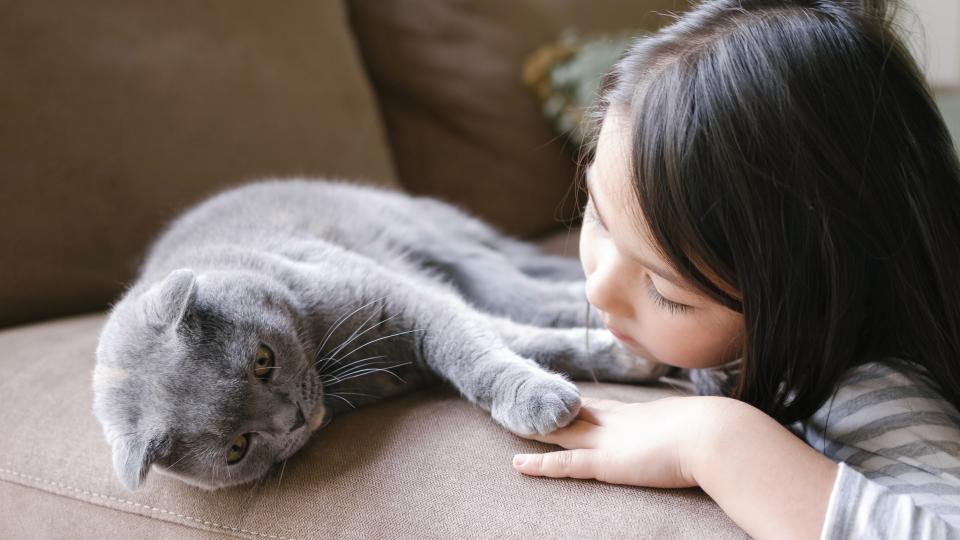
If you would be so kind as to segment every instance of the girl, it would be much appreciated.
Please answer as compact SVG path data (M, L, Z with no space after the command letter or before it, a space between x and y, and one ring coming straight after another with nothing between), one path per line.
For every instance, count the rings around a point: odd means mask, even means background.
M946 127L912 58L892 32L890 7L876 0L712 0L703 3L670 26L632 46L604 83L599 132L585 179L590 195L580 243L589 299L614 334L637 355L702 373L698 387L717 396L682 397L635 404L585 398L579 416L568 426L534 439L563 446L567 451L515 456L513 466L523 474L596 479L614 483L662 487L700 486L749 534L756 537L960 537L960 362L960 179L960 166Z

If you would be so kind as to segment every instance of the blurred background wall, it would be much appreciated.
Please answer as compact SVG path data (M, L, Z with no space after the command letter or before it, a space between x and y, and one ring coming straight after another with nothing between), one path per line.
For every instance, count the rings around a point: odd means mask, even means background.
M960 149L960 0L905 0L904 4L906 9L901 12L900 20L907 34L907 40L914 54L924 67L929 81L935 93L942 112L953 133L955 142Z

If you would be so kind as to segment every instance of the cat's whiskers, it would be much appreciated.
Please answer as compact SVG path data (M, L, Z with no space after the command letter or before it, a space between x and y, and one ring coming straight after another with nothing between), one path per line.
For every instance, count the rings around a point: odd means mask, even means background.
M370 360L370 361L381 358L386 358L386 355L379 355L377 356L368 357L358 360L356 360L338 367L329 373L325 373L325 375L335 375L340 372L350 367L362 362ZM371 363L376 363L375 361Z
M387 296L382 297L371 301L357 308L345 316L342 316L335 320L333 325L327 330L315 355L315 359L321 354L328 340L343 323L359 311L375 303L383 300L387 298Z
M356 352L372 344L389 338L407 334L415 332L420 332L425 330L423 329L413 329L409 330L395 333L371 340L355 348L349 352L341 356L341 357L335 361L338 362Z
M266 475L258 477L252 484L249 490L248 489L240 505L241 512L239 513L241 521L241 526L243 523L243 519L248 515L245 511L251 501L255 493L259 488L261 484L265 479Z
M406 383L405 379L389 370L391 369L413 363L411 362L400 363L389 368L365 368L348 373L329 382L328 384L338 384L345 381L375 372L384 372L389 374L401 381L401 382Z
M191 454L188 452L184 452L184 454L178 459L170 465L167 468L171 470L174 470L177 464L178 464L183 460Z
M347 338L332 351L314 364L316 366L319 364L318 368L321 372L328 367L328 363L336 359L337 352L341 351L344 346L354 340L363 329L366 324L374 317L375 313L367 317Z
M375 361L353 367L345 372L327 374L325 380L338 382L351 375L357 373L370 369L379 369L375 364L380 364L387 363L387 361ZM399 366L395 365L391 365L389 366L383 366L382 369L392 369ZM400 364L403 365L410 364L408 362L405 364Z
M373 395L365 393L355 392L337 391L339 392L332 392L328 394L335 395L347 394L354 395L360 395L370 397L377 397Z
M413 363L408 362L391 366L387 368L380 368L368 367L374 364L382 362L370 362L366 365L354 366L356 369L349 370L345 373L341 373L342 369L347 369L350 365L346 365L331 373L321 373L321 381L326 385L337 384L344 381L371 373L380 372L380 371L388 373L404 383L406 383L405 379L394 373L390 369ZM419 331L423 331L423 329L414 329L395 333L368 341L347 353L342 355L334 360L333 364L337 364L354 353L372 344L382 340Z
M371 331L381 325L384 324L397 317L399 315L393 315L369 327L358 334L356 333L331 352L328 356L335 357L349 344L361 336Z
M369 322L378 314L375 312L370 314L367 318L363 320L347 338L347 339L340 344L332 351L327 356L333 357L348 343L355 339L359 333L361 333Z
M389 321L397 317L398 315L391 316L369 327L364 329L364 325L376 314L372 314L347 339L332 351L324 358L319 361L314 365L319 364L318 371L323 372L330 366L334 365L340 362L345 356L340 358L336 358L337 354L343 350L349 344L364 334Z
M277 485L277 486L278 491L281 485L283 476L285 469L286 464L288 460L286 459L285 458L282 462L280 473Z
M353 408L356 409L356 406L351 402L347 399L339 395L330 393L329 395L332 397L335 397L344 401L348 404Z

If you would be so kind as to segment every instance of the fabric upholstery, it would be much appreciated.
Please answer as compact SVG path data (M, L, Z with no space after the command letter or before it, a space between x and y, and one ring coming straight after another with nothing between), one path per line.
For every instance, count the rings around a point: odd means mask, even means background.
M409 191L436 195L461 203L510 232L531 237L558 227L558 218L571 216L576 206L569 190L574 178L576 149L557 136L540 112L540 106L533 92L522 83L522 66L527 56L569 28L588 32L656 27L672 20L654 12L681 11L689 4L684 0L483 0L349 0L350 16L365 63L377 93L400 178Z
M134 274L136 261L159 227L180 209L221 188L265 176L306 174L359 177L391 183L393 168L371 88L366 80L340 1L289 0L279 4L254 0L163 1L94 0L87 2L3 2L0 6L0 103L3 111L0 123L0 250L4 255L0 278L0 326L63 314L102 309Z
M436 387L411 393L338 417L287 463L282 475L276 472L257 486L206 492L153 472L140 492L126 492L114 477L109 448L91 411L94 350L103 315L95 314L0 330L0 405L3 415L4 450L0 456L0 537L45 536L79 538L106 537L193 537L175 527L260 538L531 538L743 538L743 533L700 490L661 490L626 487L581 480L532 478L517 474L509 464L513 453L543 451L554 447L516 437L493 423L488 414L462 400L449 387ZM584 394L627 400L647 400L683 392L666 386L648 387L580 382ZM165 522L154 529L137 516Z

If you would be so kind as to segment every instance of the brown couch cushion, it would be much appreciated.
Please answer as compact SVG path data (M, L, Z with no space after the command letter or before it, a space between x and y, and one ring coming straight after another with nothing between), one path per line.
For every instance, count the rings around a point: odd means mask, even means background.
M174 537L169 524L263 538L485 538L498 537L521 538L744 538L743 534L702 491L642 489L580 480L524 477L510 467L513 453L545 451L554 447L516 437L495 424L486 413L464 401L446 386L411 393L338 417L289 461L281 478L275 474L258 485L208 493L158 474L151 474L140 492L127 493L114 477L109 448L91 411L91 375L96 341L104 316L88 315L0 331L0 406L4 447L0 461L0 538L19 538L45 532L57 537L144 537L149 526L134 516L117 516L119 512L165 521L151 537ZM678 393L668 388L589 383L579 383L586 395L641 401ZM78 500L88 504L80 514L69 514Z
M558 211L574 175L574 148L567 147L540 115L540 106L531 90L523 86L521 75L523 60L539 46L555 40L563 29L570 27L586 32L654 27L670 19L651 13L686 7L686 0L444 0L349 0L350 16L370 76L378 95L399 175L405 186L413 192L437 195L461 203L513 233L532 236L557 227L556 214L569 215L574 205L569 201Z
M281 5L253 0L130 2L123 0L97 0L90 2L5 2L0 9L0 103L4 104L0 129L0 248L4 262L0 275L0 326L60 314L102 308L119 293L150 238L175 211L222 187L262 176L304 174L353 176L389 181L394 174L373 97L348 28L343 3L336 1L288 0Z

